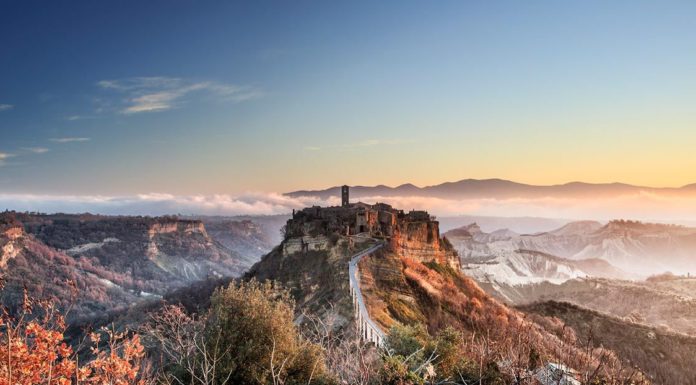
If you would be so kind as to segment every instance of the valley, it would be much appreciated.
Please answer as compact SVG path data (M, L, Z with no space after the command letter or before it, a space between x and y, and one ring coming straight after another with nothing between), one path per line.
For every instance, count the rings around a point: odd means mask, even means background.
M696 281L685 274L681 276L668 273L658 275L664 271L690 271L696 266L688 257L692 251L691 244L696 229L678 226L616 220L605 225L594 221L571 222L555 230L534 234L519 234L504 230L483 232L475 223L449 231L445 235L458 251L461 259L463 272L472 277L489 293L503 302L514 305L527 305L542 301L564 301L619 318L631 323L645 325L667 331L696 335L696 300L693 289Z
M42 298L48 296L57 298L66 307L75 302L71 317L88 319L99 316L104 312L128 307L136 302L159 298L171 291L202 280L239 276L274 246L260 226L251 221L224 221L212 225L213 235L209 234L204 223L199 220L179 219L175 217L119 217L57 214L51 215L5 212L0 215L1 230L0 234L2 273L6 282L4 303L11 305L19 303L23 285L27 286L30 295Z

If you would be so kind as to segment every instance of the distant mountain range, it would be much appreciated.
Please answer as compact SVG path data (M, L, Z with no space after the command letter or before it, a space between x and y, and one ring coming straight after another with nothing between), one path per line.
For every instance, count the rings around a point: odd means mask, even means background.
M500 179L465 179L455 182L448 182L431 186L419 187L409 183L393 187L383 185L371 186L351 186L350 194L352 198L372 197L419 196L447 199L498 198L530 198L553 197L577 198L588 197L608 197L642 193L650 193L674 195L696 194L696 184L691 184L680 187L655 187L639 186L621 183L601 183L597 184L580 182L573 182L555 185L531 185ZM323 199L340 196L340 185L322 190L303 190L291 192L285 195L292 197L312 197Z

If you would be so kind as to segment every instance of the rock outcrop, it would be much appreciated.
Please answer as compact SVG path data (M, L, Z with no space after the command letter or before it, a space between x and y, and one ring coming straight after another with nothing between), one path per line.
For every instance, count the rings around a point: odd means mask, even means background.
M5 221L5 223L0 223L0 269L6 269L8 261L16 257L22 248L18 244L18 240L24 236L24 230L20 223L13 221Z
M390 239L390 246L393 251L401 256L417 260L421 262L427 262L434 261L440 264L450 266L456 269L460 269L460 263L455 251L444 241L440 238L438 222L433 220L421 221L413 221L405 220L397 222L397 227L393 235Z

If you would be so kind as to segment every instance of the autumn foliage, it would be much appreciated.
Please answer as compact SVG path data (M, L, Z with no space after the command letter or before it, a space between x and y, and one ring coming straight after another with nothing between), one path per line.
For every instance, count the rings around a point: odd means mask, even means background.
M4 308L0 317L0 385L57 385L82 384L145 385L146 381L140 375L144 354L144 350L137 335L130 336L126 333L119 333L105 328L90 334L91 350L91 358L82 363L74 349L64 341L64 333L66 326L63 315L49 301L33 301L25 291L23 307L18 315L12 315Z

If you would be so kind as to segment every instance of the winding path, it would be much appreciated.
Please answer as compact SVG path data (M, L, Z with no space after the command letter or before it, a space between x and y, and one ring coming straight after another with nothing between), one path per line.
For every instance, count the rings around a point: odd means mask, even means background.
M385 334L370 317L364 302L360 286L359 273L359 269L358 264L363 257L371 254L385 245L381 242L352 256L349 265L349 269L350 289L353 302L355 317L361 338L374 343L377 346L383 346L385 338Z

